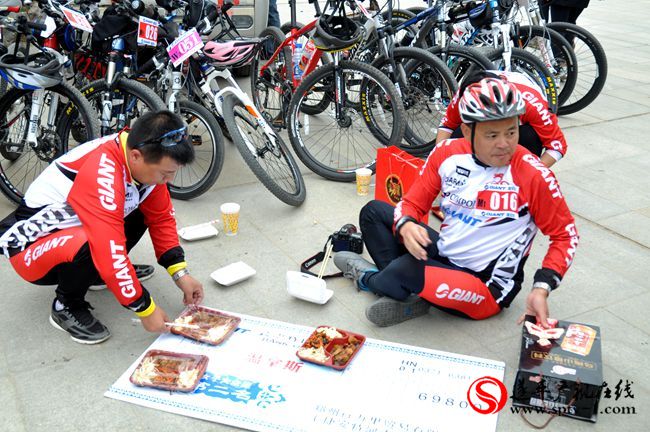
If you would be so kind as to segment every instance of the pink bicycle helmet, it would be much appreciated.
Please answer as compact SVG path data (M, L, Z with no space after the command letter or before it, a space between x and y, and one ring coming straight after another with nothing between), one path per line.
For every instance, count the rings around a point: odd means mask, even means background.
M206 43L203 49L204 54L215 61L214 63L219 66L225 66L238 67L247 65L251 61L257 42L248 40L235 40L231 41L210 41Z

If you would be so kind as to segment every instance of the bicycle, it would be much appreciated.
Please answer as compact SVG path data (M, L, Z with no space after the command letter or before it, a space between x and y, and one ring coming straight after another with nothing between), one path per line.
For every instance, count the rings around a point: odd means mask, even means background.
M342 52L359 42L361 34L360 30L350 39L332 49L320 49L315 45L309 57L303 56L299 65L293 65L292 53L294 41L316 30L320 19L324 26L334 17L345 19L345 1L327 1L324 11L332 10L332 15L324 14L318 19L307 24L301 29L292 29L287 39L276 29L268 28L260 34L273 41L275 50L269 58L262 57L252 65L253 98L259 105L268 121L272 121L274 126L287 127L292 147L302 162L314 172L328 179L338 181L352 181L355 177L355 170L362 167L374 168L377 147L389 145L400 145L405 129L403 102L395 87L382 72L371 66L355 60L348 60ZM332 51L333 62L318 67L320 57L327 51ZM325 135L330 136L329 142L324 140ZM315 32L311 37L313 43Z
M92 140L100 136L96 113L88 102L78 90L64 82L62 70L69 61L66 57L53 50L38 46L32 32L46 30L43 24L28 21L25 16L20 15L15 18L7 17L0 18L3 29L12 31L25 39L25 49L20 49L20 39L15 42L13 54L9 54L4 46L0 47L3 55L0 59L0 75L13 86L0 99L0 153L4 159L0 164L0 191L15 203L19 203L30 184L52 161L66 152L71 145ZM37 54L30 53L31 47L37 48Z

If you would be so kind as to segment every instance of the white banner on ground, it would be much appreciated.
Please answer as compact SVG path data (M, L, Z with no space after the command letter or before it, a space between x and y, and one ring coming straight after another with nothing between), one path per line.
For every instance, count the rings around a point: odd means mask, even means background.
M242 318L239 328L226 342L218 346L205 345L176 335L161 335L149 348L171 351L207 355L210 359L205 375L194 393L177 393L135 386L128 381L140 358L106 391L105 396L148 407L256 431L398 432L495 431L498 414L483 415L476 412L469 406L467 399L468 388L477 379L488 375L503 381L505 364L500 362L376 340L369 338L344 372L300 361L295 352L314 329L302 326L234 313Z

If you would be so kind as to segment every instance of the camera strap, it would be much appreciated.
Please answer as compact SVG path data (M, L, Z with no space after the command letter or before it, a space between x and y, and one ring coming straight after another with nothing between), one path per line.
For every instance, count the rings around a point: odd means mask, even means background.
M332 240L332 236L330 236L327 241L326 241L322 251L319 252L313 256L304 261L300 266L300 272L316 276L318 275L310 271L311 268L322 262L325 258L326 253L328 245ZM338 272L331 274L322 276L323 279L328 278L339 277L343 276L343 272Z

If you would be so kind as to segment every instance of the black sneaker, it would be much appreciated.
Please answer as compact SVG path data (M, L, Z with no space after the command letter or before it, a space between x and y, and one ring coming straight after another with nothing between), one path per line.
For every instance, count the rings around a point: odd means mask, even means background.
M93 316L90 310L93 307L85 301L78 305L71 307L64 306L63 310L57 311L55 307L56 298L53 303L49 321L55 328L69 333L73 341L83 344L97 344L107 340L110 336L109 330Z
M140 282L149 279L153 276L154 271L154 267L150 265L138 264L134 264L133 266L136 272L136 276ZM88 289L92 291L97 291L102 290L107 288L105 282L100 278Z

